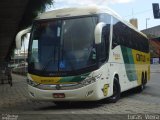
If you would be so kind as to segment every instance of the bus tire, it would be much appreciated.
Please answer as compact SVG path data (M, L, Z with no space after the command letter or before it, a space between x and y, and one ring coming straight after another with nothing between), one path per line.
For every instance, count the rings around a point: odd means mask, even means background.
M145 79L144 83L146 86L147 82L147 78L148 80L147 76L147 72L145 72Z
M144 73L142 73L141 82L141 84L138 88L138 92L142 92L144 90L145 86L145 77Z
M121 90L119 82L117 77L114 77L113 90L113 94L110 98L109 96L109 102L114 103L116 103L120 98Z

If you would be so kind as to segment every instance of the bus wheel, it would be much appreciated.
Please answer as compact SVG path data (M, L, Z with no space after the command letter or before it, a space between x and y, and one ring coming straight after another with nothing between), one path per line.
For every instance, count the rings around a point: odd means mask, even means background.
M147 82L147 78L148 80L147 76L147 72L145 72L145 79L144 83L146 86Z
M138 91L141 92L144 90L145 86L145 77L143 73L142 74L141 81L141 85L138 87Z
M113 103L115 103L120 99L120 95L121 91L119 82L117 77L114 78L113 90L113 94L110 98L109 96L109 101Z

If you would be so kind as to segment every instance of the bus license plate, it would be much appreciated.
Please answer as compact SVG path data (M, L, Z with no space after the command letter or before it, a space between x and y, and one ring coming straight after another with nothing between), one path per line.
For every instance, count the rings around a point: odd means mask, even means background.
M56 98L65 98L65 94L63 93L53 93L53 97Z

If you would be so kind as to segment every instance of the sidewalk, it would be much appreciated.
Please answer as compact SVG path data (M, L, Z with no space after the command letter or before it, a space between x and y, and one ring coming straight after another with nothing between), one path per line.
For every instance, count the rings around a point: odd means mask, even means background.
M152 64L150 68L151 68L151 73L160 73L160 64Z

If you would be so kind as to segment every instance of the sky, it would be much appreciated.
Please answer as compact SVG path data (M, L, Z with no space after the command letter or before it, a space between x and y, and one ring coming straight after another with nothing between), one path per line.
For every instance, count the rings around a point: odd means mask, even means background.
M159 3L160 5L160 0L55 0L54 5L48 8L47 11L48 11L61 8L73 7L84 6L88 6L97 5L103 7L108 7L110 8L119 14L124 19L129 21L129 19L133 18L137 18L138 20L138 29L141 30L146 29L146 20L147 22L147 28L150 28L155 26L160 25L160 19L154 19L153 14L152 7L152 3Z

